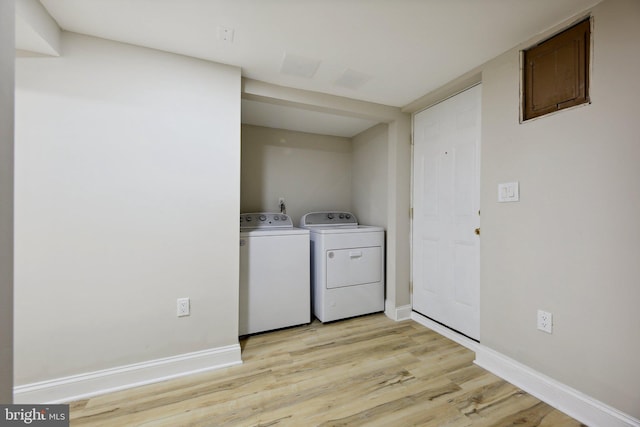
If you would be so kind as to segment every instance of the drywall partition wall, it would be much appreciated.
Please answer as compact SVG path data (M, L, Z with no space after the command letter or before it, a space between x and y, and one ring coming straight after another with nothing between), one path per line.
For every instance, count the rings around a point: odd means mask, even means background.
M329 210L351 210L351 172L352 144L349 138L313 134L249 125L242 125L241 212L257 212L262 211L279 212L278 198L284 197L288 213L296 226L304 213L312 211Z
M482 141L482 167L481 328L482 344L630 415L640 419L640 371L637 360L640 353L639 310L640 244L640 167L640 123L637 118L637 100L640 93L640 56L636 54L640 39L640 2L633 0L608 0L593 8L593 57L591 81L592 104L561 112L522 124L519 123L519 49L513 49L483 66ZM520 182L520 201L516 203L497 203L497 184L512 181ZM536 329L537 308L553 313L553 335ZM541 40L543 36L520 47L525 47Z
M20 385L238 344L238 253L237 249L240 181L240 69L70 33L62 33L63 56L55 58L19 58L16 62L16 163L15 380ZM191 316L176 318L176 298L191 298Z
M16 7L15 14L16 25L15 32L15 45L16 53L21 55L27 52L32 55L34 53L55 56L60 56L60 37L61 31L56 22L49 14L39 0L20 0L15 2Z
M352 140L353 147L352 162L352 207L360 223L370 225L383 226L386 230L387 224L387 158L388 124L379 124L355 136Z
M411 302L410 287L410 224L409 209L410 205L411 157L411 132L410 115L402 113L393 121L389 123L387 167L388 185L387 202L387 232L386 249L387 263L386 276L387 280L385 310L388 315L396 320L408 317Z
M13 218L14 154L14 22L14 1L1 1L0 6L0 403L11 403L13 390Z

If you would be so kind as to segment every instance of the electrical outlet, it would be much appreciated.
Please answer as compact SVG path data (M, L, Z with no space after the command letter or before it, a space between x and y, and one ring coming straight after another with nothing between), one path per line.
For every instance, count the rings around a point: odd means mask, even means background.
M234 38L234 29L232 28L220 26L218 28L218 40L229 43L232 43Z
M541 310L537 310L537 329L541 330L550 334L552 333L553 324L552 317L552 313Z
M187 298L178 298L177 301L177 315L178 317L189 316L190 314L190 300L187 296Z

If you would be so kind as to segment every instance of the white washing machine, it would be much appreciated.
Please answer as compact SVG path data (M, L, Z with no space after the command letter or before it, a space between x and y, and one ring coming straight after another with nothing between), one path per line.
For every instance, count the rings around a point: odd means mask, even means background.
M240 215L240 281L239 336L308 323L311 319L310 311L310 257L309 230L294 228L291 219L288 215L277 213L246 213Z
M371 313L384 311L384 231L382 227L358 225L356 217L348 212L312 212L304 215L300 222L300 227L310 230L311 250L311 281L313 314L322 322L326 322Z

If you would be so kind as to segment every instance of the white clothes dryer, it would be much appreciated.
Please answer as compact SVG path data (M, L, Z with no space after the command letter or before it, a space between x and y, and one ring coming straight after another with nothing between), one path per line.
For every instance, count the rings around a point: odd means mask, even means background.
M246 335L308 323L311 321L310 296L310 255L309 230L293 227L292 220L288 215L277 213L246 213L240 215L240 241L239 336Z
M300 227L310 230L311 250L311 296L313 313L322 323L370 313L384 311L384 229L380 227L359 225L355 216L348 212L312 212L304 215L300 222Z

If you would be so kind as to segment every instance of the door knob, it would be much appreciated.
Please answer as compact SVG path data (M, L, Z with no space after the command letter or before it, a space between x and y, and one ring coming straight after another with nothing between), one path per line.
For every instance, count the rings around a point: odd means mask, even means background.
M475 228L474 232L476 235L480 235L480 228Z

